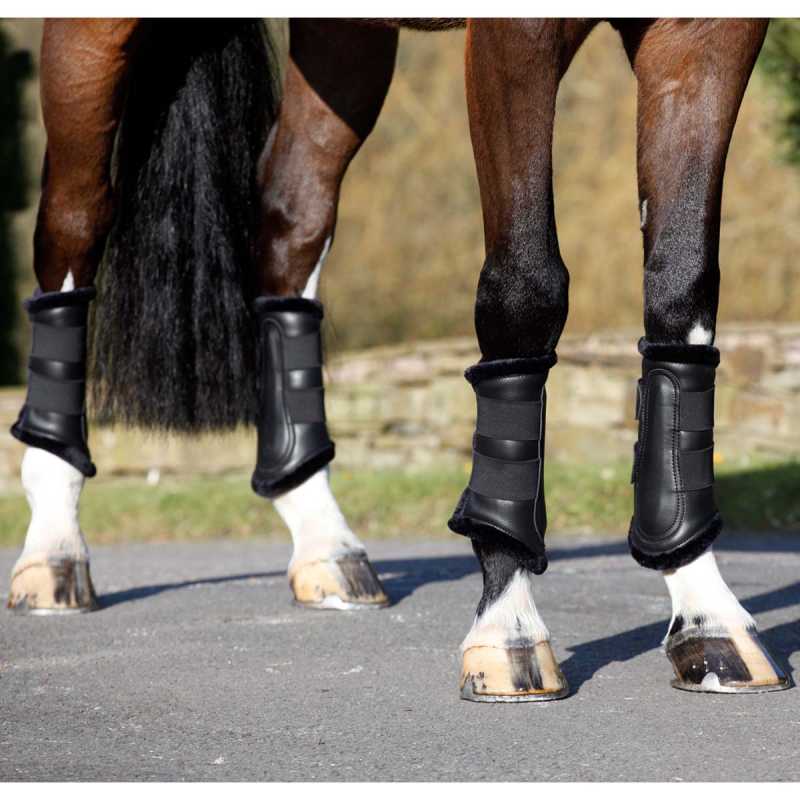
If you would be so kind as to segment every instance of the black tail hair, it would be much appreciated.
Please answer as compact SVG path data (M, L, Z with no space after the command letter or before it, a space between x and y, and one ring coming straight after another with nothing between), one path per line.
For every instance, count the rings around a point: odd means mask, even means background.
M99 274L91 337L92 415L101 422L134 425L149 429L189 432L229 429L255 419L255 340L251 309L254 294L253 253L257 215L256 173L258 158L277 111L277 61L265 24L252 20L149 21L136 54L118 140L116 162L117 212Z

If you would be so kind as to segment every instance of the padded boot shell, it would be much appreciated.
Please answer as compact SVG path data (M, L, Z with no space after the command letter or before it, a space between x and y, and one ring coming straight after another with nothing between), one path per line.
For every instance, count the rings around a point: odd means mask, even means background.
M258 455L256 468L252 477L252 488L259 495L271 498L298 486L333 459L335 452L334 444L329 437L325 418L320 325L323 318L322 305L317 301L298 298L276 298L262 297L255 300L255 308L258 322L259 360Z
M42 293L27 300L24 304L33 327L31 353L28 364L28 384L26 401L11 431L12 435L25 444L48 451L70 464L88 478L97 474L87 445L88 431L85 409L86 358L86 336L89 305L96 293L94 288L81 288L67 292Z
M629 532L629 541L633 557L644 566L656 569L673 569L692 561L710 545L720 532L722 523L714 498L713 444L714 408L714 380L720 353L715 348L703 345L653 345L641 340L639 349L643 356L642 377L638 384L637 411L639 438L636 446L632 480L635 486L635 509Z

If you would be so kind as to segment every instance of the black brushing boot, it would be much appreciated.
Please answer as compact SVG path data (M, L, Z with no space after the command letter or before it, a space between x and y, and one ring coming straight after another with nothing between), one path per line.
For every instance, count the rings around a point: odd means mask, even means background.
M638 384L637 411L639 438L636 444L632 480L635 486L635 507L629 533L629 543L633 557L643 566L660 570L677 568L692 561L712 544L720 532L722 523L714 498L713 446L715 370L719 362L719 351L711 345L679 345L651 344L642 339L638 345L643 358L642 377Z
M258 325L259 371L258 449L257 465L252 478L252 488L259 495L271 498L298 486L333 459L335 450L327 429L325 416L320 325L323 318L323 307L318 301L298 298L260 297L254 302Z
M479 363L466 371L465 376L475 390L478 408L476 429L473 440L473 468L468 487L464 491L448 524L452 531L483 541L491 541L499 536L509 536L523 545L531 555L530 569L536 574L542 574L547 566L544 538L547 523L543 479L546 393L544 389L549 370L556 362L555 354L535 358L508 359Z
M92 462L87 442L88 431L85 410L86 354L86 338L89 303L95 298L95 288L81 288L73 291L44 293L26 300L24 304L33 327L31 354L28 364L28 384L26 401L10 433L21 442L50 452L72 465L88 478L96 475L96 467Z

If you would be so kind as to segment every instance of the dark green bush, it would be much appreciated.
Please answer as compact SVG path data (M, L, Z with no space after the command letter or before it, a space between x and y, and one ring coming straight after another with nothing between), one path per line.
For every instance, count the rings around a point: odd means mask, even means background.
M790 163L800 166L800 19L779 19L771 22L760 60L760 67L773 84L779 94L781 107L782 135L785 157Z
M18 302L16 288L16 273L15 254L11 235L10 212L24 209L27 203L25 160L23 151L21 101L23 83L32 73L32 63L28 52L12 51L6 35L0 30L0 385L12 385L19 382L19 368L15 334L18 317Z

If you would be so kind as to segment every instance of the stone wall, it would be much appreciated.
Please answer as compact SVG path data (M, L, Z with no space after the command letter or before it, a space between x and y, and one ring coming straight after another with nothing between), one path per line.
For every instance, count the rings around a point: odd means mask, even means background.
M327 370L328 413L338 452L338 465L416 468L437 464L461 465L468 461L475 411L473 393L463 377L463 370L479 358L474 339L450 339L415 343L343 354L333 359ZM778 326L752 325L720 330L717 341L723 355L717 381L717 460L757 456L800 457L800 325ZM601 463L630 457L636 432L633 416L635 383L640 366L635 333L617 332L586 337L564 337L559 346L559 361L548 382L547 458ZM253 430L223 436L165 437L146 436L138 432L94 427L92 434L92 451L101 474L211 473L252 468L255 449ZM6 433L22 403L23 391L17 389L0 391L0 484L16 481L23 448Z

